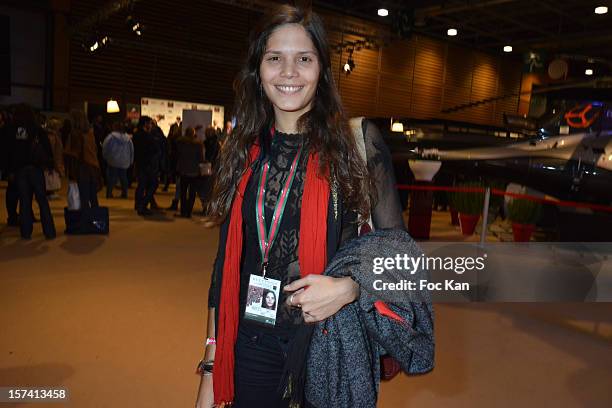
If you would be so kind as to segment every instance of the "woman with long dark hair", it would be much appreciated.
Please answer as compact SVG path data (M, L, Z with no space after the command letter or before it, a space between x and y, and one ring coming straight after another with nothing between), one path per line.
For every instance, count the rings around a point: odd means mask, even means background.
M272 11L252 35L246 63L235 82L237 127L226 141L219 156L208 214L213 224L221 225L219 246L209 296L208 333L204 358L198 367L202 377L196 406L201 408L230 403L239 408L312 406L304 396L304 363L314 327L357 299L360 294L359 285L350 277L323 276L323 271L343 242L357 236L358 227L371 217L377 228L404 228L392 174L389 155L376 128L368 125L363 140L367 163L363 159L344 113L333 78L328 45L322 22L317 15L285 4ZM248 289L280 293L275 313L246 304ZM386 198L377 204L377 196Z

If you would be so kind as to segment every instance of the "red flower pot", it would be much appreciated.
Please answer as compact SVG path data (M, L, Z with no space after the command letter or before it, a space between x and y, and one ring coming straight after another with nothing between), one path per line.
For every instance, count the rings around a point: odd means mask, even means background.
M457 210L451 208L450 211L451 220L451 224L455 226L459 225L459 214Z
M459 223L461 228L462 234L468 236L473 234L476 226L480 217L480 214L475 215L459 213Z
M531 224L524 224L513 222L512 226L514 241L517 242L529 242L533 232L535 229L535 225Z

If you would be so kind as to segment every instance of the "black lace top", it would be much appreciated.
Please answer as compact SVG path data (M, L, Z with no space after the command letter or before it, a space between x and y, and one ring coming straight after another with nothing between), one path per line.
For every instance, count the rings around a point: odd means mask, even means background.
M301 199L303 194L307 152L305 147L302 152L277 237L271 249L266 276L280 280L283 286L300 278L298 259L298 246L300 222ZM364 137L368 169L375 179L377 188L378 202L372 213L374 228L404 228L395 182L390 154L377 128L365 121L364 126ZM259 250L255 216L255 207L258 183L261 172L261 163L254 167L252 176L247 185L242 210L244 227L243 236L244 242L241 263L240 309L241 319L245 309L248 285L251 272L261 276L261 254ZM304 139L302 135L276 132L272 139L268 155L270 162L270 167L267 179L264 204L266 225L269 231L272 214L281 189L289 174L290 166ZM295 326L303 322L301 311L286 304L286 296L281 290L276 324L276 328L257 326L260 330L267 330L281 337L288 337L294 332ZM342 215L342 241L357 236L356 214L350 211ZM218 303L222 263L217 261L209 293L209 306L216 307ZM220 237L220 244L224 245L226 237L222 230ZM240 324L255 324L245 320Z
M301 199L304 187L304 180L306 169L306 152L302 149L292 187L289 193L283 217L279 226L278 234L270 250L269 260L266 276L281 281L282 287L301 277L297 258L300 222ZM266 227L269 232L273 212L283 186L289 175L291 165L304 141L302 135L276 132L272 139L268 156L270 164L265 190L264 204ZM255 214L257 190L262 168L257 164L246 188L242 211L244 226L243 238L245 243L254 243L243 245L241 277L240 309L243 313L246 303L246 296L250 274L261 275L262 256L258 244L258 238ZM299 309L286 305L286 294L281 292L278 300L279 304L275 331L280 335L291 329L291 325L301 323L302 317Z

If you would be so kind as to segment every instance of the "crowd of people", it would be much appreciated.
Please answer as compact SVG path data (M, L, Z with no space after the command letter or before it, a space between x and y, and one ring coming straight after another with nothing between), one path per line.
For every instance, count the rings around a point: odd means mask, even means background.
M203 206L210 188L210 176L220 149L220 144L231 131L231 121L224 130L213 127L183 128L179 116L166 136L153 118L141 116L136 124L129 121L106 122L101 114L90 123L86 113L80 110L71 110L67 118L47 117L24 103L0 109L0 176L8 181L5 199L9 226L19 227L22 239L30 239L36 219L32 207L33 198L38 203L43 233L47 239L54 239L57 233L48 200L58 199L63 183L69 183L69 190L78 191L79 209L99 207L98 192L106 188L106 199L114 198L113 191L119 182L121 199L128 199L128 190L135 180L134 208L139 215L148 216L162 210L154 198L160 184L166 192L170 184L176 184L176 192L169 210L179 211L176 216L189 218L192 214L196 196L200 198Z

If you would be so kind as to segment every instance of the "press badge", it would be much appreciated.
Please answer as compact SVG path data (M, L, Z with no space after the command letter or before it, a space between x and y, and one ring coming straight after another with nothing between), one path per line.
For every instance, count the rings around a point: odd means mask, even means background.
M244 319L268 326L274 327L276 321L278 306L278 302L281 284L280 280L273 279L251 274L248 289Z

